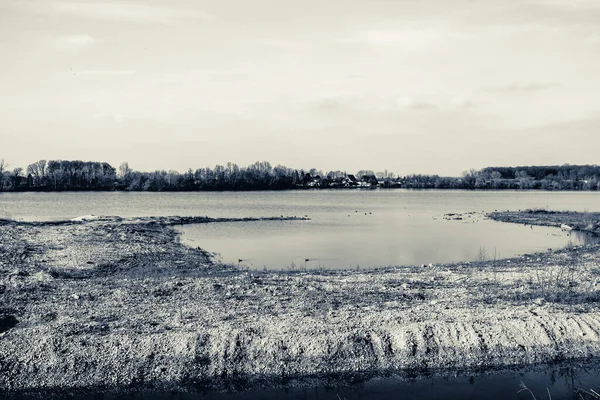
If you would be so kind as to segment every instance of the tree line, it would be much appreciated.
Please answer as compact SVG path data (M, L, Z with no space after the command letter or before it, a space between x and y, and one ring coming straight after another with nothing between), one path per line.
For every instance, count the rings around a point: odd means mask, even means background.
M459 177L443 177L436 175L414 175L398 176L388 171L376 172L362 169L353 175L340 170L325 172L314 168L309 170L293 169L280 165L273 167L268 161L257 162L246 167L239 167L235 162L183 172L159 170L152 172L134 171L126 161L116 168L105 162L57 160L39 160L23 168L11 168L0 158L0 191L167 191L278 190L312 188L373 188L446 189L532 189L555 190L600 190L600 167L595 165L529 166L515 167L490 167L479 170L466 171Z

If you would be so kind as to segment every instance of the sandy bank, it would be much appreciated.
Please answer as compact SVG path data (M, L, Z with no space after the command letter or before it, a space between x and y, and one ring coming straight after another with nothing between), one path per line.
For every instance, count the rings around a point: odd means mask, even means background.
M275 273L239 271L231 267L211 264L202 250L183 247L168 223L107 218L66 224L22 223L6 222L0 225L0 389L108 386L119 389L133 385L174 389L193 381L216 385L233 380L267 379L277 383L283 378L364 371L371 373L410 369L464 368L535 363L600 355L600 255L598 246L535 254L501 261L359 271Z
M557 227L563 226L567 228L596 234L600 234L600 213L596 212L585 212L557 211L541 209L528 210L511 212L493 212L488 214L488 217L497 221L530 225L535 225Z

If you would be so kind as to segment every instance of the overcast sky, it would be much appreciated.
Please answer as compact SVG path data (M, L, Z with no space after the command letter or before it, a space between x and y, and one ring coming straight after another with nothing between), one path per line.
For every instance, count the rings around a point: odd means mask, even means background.
M465 169L499 165L570 164L598 163L600 143L600 1L594 0L187 0L0 0L0 156L12 166L24 166L39 159L77 159L107 161L116 166L124 160L137 170L174 169L181 171L233 161L244 166L260 159L297 168L339 169L354 172L360 169L389 170L402 175L410 173L460 174Z

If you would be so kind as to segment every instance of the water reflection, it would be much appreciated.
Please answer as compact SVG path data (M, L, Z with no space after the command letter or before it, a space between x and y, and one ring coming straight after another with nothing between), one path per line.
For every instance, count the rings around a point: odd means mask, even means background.
M269 221L190 225L178 228L182 235L182 242L215 253L219 261L251 269L284 270L357 269L391 266L433 264L463 261L476 261L505 258L517 255L539 252L571 246L596 243L598 238L582 232L563 232L556 228L544 227L533 227L498 222L482 219L473 222L438 220L432 218L427 211L417 213L391 208L379 211L380 217L360 219L343 218L341 213L333 214L314 213L311 221Z
M403 377L373 378L362 382L351 384L340 383L310 387L301 387L275 388L229 392L200 391L196 392L141 392L119 393L82 393L73 395L57 394L51 396L47 392L44 398L80 400L88 399L101 400L266 400L395 400L429 400L438 399L451 400L512 399L521 400L534 398L529 392L519 390L522 381L538 400L547 399L551 396L552 400L571 399L586 399L585 395L580 396L579 389L600 391L600 362L596 360L582 362L568 362L556 365L529 367L524 369L465 373L432 377L411 378ZM31 398L31 396L11 396L8 400L19 400Z
M579 246L594 245L600 243L600 236L588 232L574 231L569 231L569 239L565 247Z

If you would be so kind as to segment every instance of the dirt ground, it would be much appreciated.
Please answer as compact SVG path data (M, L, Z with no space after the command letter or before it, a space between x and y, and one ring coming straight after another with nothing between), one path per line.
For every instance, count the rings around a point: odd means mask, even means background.
M180 223L216 221L149 218L131 220L111 217L59 223L22 223L4 220L0 224L0 391L48 388L129 388L186 389L192 382L215 387L231 381L278 382L289 379L361 372L376 374L403 370L422 371L518 365L600 356L600 248L596 245L528 255L510 259L418 267L403 267L355 271L270 272L241 271L234 267L214 264L203 250L185 247L171 226ZM554 224L540 213L537 220L525 212L489 216L496 219L525 224ZM576 226L582 215L564 212L555 223Z

